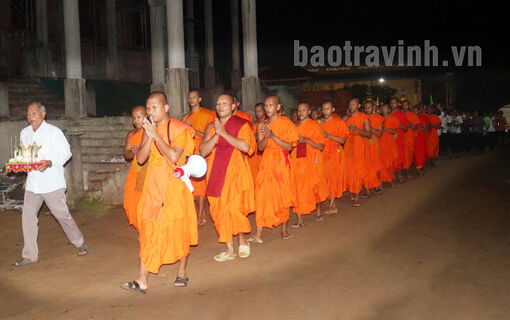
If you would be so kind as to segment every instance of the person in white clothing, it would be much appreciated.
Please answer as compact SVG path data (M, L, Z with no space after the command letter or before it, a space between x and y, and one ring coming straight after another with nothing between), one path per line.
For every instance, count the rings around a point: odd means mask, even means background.
M27 119L30 125L22 130L20 136L20 142L26 146L34 144L41 147L37 154L35 160L43 165L36 170L28 173L27 177L22 215L22 224L24 243L22 258L14 263L14 267L20 267L39 262L37 241L38 229L38 212L44 201L53 215L57 220L71 243L78 248L78 256L83 256L88 253L88 249L84 242L83 236L71 215L66 202L66 182L64 176L64 165L71 157L70 147L62 131L57 127L47 123L44 119L46 115L45 107L40 102L33 102L27 108Z

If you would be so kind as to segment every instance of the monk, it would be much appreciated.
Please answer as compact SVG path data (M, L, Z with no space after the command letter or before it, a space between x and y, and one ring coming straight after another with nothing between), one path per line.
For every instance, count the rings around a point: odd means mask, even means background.
M262 233L264 227L269 228L282 224L281 235L284 240L291 238L287 226L289 218L289 210L294 201L291 183L291 177L290 158L289 154L299 139L296 127L288 118L277 115L281 107L278 96L271 95L266 98L264 107L267 118L266 122L259 124L257 135L257 139L258 149L263 152L258 174L255 183L255 197L257 233L247 240L259 243L263 243Z
M299 121L298 114L298 110L297 108L293 108L291 111L291 117L290 117L292 122L296 125L297 125Z
M264 103L257 103L254 108L254 112L256 121L252 126L254 136L256 136L258 125L265 122L266 118L264 107ZM262 156L263 152L256 150L248 159L250 166L253 178L255 180L258 173L259 166Z
M375 108L373 101L369 101L364 104L364 109L365 113L368 117L372 133L371 138L365 138L365 157L367 172L364 181L364 186L365 192L362 196L362 198L368 198L370 194L370 189L374 189L376 195L382 194L381 187L380 172L382 167L381 162L379 138L382 134L384 117L373 112Z
M252 120L252 116L248 113L244 112L240 110L240 101L238 97L237 96L233 96L235 107L236 108L234 114L235 115L242 118L248 120L251 124Z
M135 128L129 131L126 137L126 141L124 151L124 156L126 160L131 162L130 169L126 181L124 191L124 207L129 224L136 228L138 230L137 208L140 197L141 197L146 170L147 165L139 165L136 158L136 154L139 148L143 135L143 121L146 116L146 111L144 106L137 106L132 111L132 122Z
M424 109L421 105L416 105L413 110L418 116L420 121L417 126L417 132L415 142L415 166L418 172L418 176L423 176L423 167L427 160L426 141L427 137L427 133L429 129L428 120L428 116L425 114Z
M144 135L136 156L138 163L148 162L146 177L138 208L138 229L140 237L140 248L139 275L135 280L121 284L121 288L144 295L148 288L148 273L158 273L161 265L174 263L179 261L177 276L174 282L174 287L187 287L186 267L190 246L198 244L198 238L195 207L193 201L193 196L184 182L180 179L173 176L173 172L177 166L183 165L187 157L193 154L194 146L194 130L186 124L176 119L170 119L168 115L169 108L164 92L153 92L146 101L146 108L150 118L143 121Z
M398 148L396 142L397 131L400 124L399 120L391 114L391 110L388 104L383 104L381 107L381 111L384 118L382 135L380 136L379 141L381 153L381 182L386 182L391 184L394 178L397 158L398 160Z
M297 223L291 226L295 229L304 227L302 215L307 215L316 209L316 222L322 222L324 219L321 213L320 203L328 198L328 190L322 153L325 145L325 138L320 124L316 121L310 118L311 111L308 103L300 103L298 106L298 113L299 123L297 127L299 138L297 146L292 152L292 171L294 175L296 187L296 201L292 211L297 214Z
M409 168L412 166L414 158L415 140L417 125L420 122L417 115L410 109L410 105L408 100L404 100L402 103L402 110L405 114L408 122L408 129L405 133L404 138L404 146L406 158L406 163L404 167L406 177L410 176L409 175Z
M347 188L351 194L351 198L354 207L360 207L359 196L363 186L363 183L367 173L365 154L365 144L363 138L371 139L372 133L368 117L366 114L359 112L360 105L360 100L357 98L352 98L349 102L348 111L349 111L346 123L348 127L350 134L346 140L344 147L346 167L346 182Z
M207 125L213 122L216 118L216 113L213 111L200 106L202 99L198 91L196 90L191 90L188 94L188 103L190 106L191 110L182 116L182 121L190 125L195 131L195 135L194 139L195 147L194 153L199 155L199 146L204 136L204 132ZM206 182L205 177L199 178L190 178L194 189L193 193L197 203L198 219L198 225L203 225L206 223L205 208L205 196Z
M206 128L205 137L200 146L201 155L207 158L209 168L207 176L207 186L206 193L210 206L210 213L215 225L216 230L219 236L219 242L226 243L227 251L214 255L214 260L220 262L232 260L236 257L233 242L233 237L239 234L239 258L247 258L250 254L250 248L244 233L250 233L251 227L247 215L255 210L255 204L254 183L247 157L254 153L256 148L256 141L249 121L233 115L235 108L232 96L224 93L218 97L216 105L216 111L219 117Z
M341 198L346 189L345 178L345 169L344 150L342 146L350 133L345 122L335 113L335 109L331 101L327 101L322 104L322 111L324 118L321 123L325 138L325 146L323 152L328 189L329 193L328 198L329 199L328 208L325 212L327 216L338 212L335 200L337 198Z
M427 156L429 163L430 167L434 167L439 154L439 137L437 129L441 128L441 120L436 113L436 109L434 105L429 105L427 108L428 122L429 126L429 130L427 131L426 146Z
M400 110L399 105L400 101L396 97L392 97L390 101L390 105L393 115L400 121L400 125L397 131L397 136L396 140L398 149L398 157L396 167L397 178L399 183L402 183L406 181L404 174L405 167L407 162L406 157L404 142L404 136L408 129L408 122L406 116L402 110Z

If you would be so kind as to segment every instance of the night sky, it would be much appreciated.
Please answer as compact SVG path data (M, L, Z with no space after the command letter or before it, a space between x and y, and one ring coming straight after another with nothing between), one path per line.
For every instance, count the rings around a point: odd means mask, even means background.
M406 45L423 45L423 40L430 40L432 45L439 47L440 54L450 54L450 46L475 45L482 47L482 67L454 68L453 70L465 79L469 88L463 88L466 95L473 95L473 88L477 96L465 96L468 101L475 99L477 104L484 103L488 98L491 109L500 104L510 103L510 92L509 69L510 46L508 39L510 21L504 4L478 2L473 6L469 2L445 1L401 2L389 1L373 3L362 1L259 1L257 3L257 21L259 68L270 66L293 66L293 41L296 39L306 46L319 45L326 47L333 45L342 45L347 39L354 45L396 45L398 40L404 40ZM231 67L230 1L213 1L216 67L224 79Z

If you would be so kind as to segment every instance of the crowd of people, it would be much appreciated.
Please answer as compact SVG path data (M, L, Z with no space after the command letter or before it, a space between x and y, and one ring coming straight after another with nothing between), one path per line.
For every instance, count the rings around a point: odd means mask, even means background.
M403 183L409 178L422 176L426 168L433 168L439 155L440 143L454 154L470 148L492 148L502 141L506 122L502 115L481 118L477 113L459 115L456 110L445 110L440 106L419 104L411 107L408 100L395 98L379 106L369 99L363 102L357 98L352 98L343 117L337 114L332 101L324 101L320 109L312 109L308 102L300 102L287 118L277 95L270 95L254 106L255 120L250 114L240 110L239 98L226 93L218 96L214 111L201 106L200 92L193 90L188 93L189 112L180 119L170 118L166 95L161 92L151 93L143 106L137 106L132 111L133 128L126 136L124 155L131 164L124 190L124 207L129 222L139 233L139 273L135 280L120 284L123 289L142 294L147 293L149 273L158 273L161 265L179 262L174 287L188 286L186 268L191 247L198 244L198 227L206 224L206 202L220 242L227 249L213 256L214 261L223 262L251 256L251 244L264 244L263 231L281 226L281 237L284 241L293 237L288 228L299 229L305 227L303 215L313 215L316 223L324 222L324 216L339 213L335 200L349 194L353 207L360 207L362 200L383 193L383 184ZM27 118L30 125L21 132L20 142L35 142L49 151L40 158L43 165L37 171L29 172L22 215L24 240L22 259L15 262L14 266L21 267L38 262L37 235L37 213L43 202L47 204L81 257L89 253L84 238L69 212L66 203L63 165L71 155L67 141L59 129L45 122L46 111L42 103L33 103L28 106ZM192 154L199 154L207 160L208 168L205 177L192 179L193 192L181 178L180 168ZM248 219L248 214L256 214L254 229ZM236 251L234 240L237 236L239 244ZM297 218L288 226L292 214Z
M157 92L150 95L145 106L136 107L132 113L134 128L126 137L125 158L133 162L126 183L124 204L129 223L138 230L140 242L140 274L135 280L123 283L121 288L144 294L147 290L149 273L157 273L161 265L180 261L174 286L187 286L186 265L191 246L198 243L198 226L206 224L205 202L209 202L209 211L220 243L224 243L226 249L213 257L214 261L223 262L250 256L250 243L264 244L263 230L281 226L281 239L286 240L292 237L289 228L299 229L305 227L303 215L313 215L316 222L324 222L324 216L337 213L336 199L341 198L347 190L354 207L359 207L363 199L382 194L383 183L403 183L411 176L410 169L415 176L423 175L425 166L433 167L439 155L439 133L444 128L434 106L418 105L411 107L407 100L392 98L388 104L377 106L370 100L363 103L357 98L350 99L345 117L338 116L332 101L324 101L320 110L313 110L308 103L302 101L287 119L277 95L269 95L263 103L256 103L253 111L255 118L240 109L240 101L234 95L222 94L217 98L215 111L202 107L200 93L193 89L188 95L190 110L180 120L168 118L168 105L164 93ZM176 175L177 169L191 154L199 154L207 160L208 170L204 178L192 178L193 193L189 192L186 186ZM255 213L255 225L253 229L247 216ZM288 224L293 213L296 217L295 223ZM239 244L236 251L233 241L237 236Z

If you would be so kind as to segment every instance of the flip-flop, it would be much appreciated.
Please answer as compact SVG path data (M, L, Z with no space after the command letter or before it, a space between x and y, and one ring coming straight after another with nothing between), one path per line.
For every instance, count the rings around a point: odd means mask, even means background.
M260 244L264 243L263 242L263 240L261 240L251 237L250 237L246 240L249 242L254 242Z
M221 252L221 253L214 256L213 259L218 262L222 262L229 261L235 259L235 252L233 256L230 255L226 252Z
M288 235L283 236L285 235L282 235L282 240L287 240L293 237L293 235L291 234L286 234Z
M77 254L79 256L84 256L88 254L88 249L86 244L82 244L78 249Z
M322 216L318 216L315 218L315 222L323 222L324 221L324 217L321 215Z
M188 283L189 279L188 277L181 277L177 276L174 282L174 286L177 287L186 287Z
M338 213L338 209L329 209L325 211L324 214L328 216Z
M27 258L23 258L17 261L12 264L15 267L21 267L32 264L36 264L39 263L39 260L34 260L36 261Z
M146 294L146 289L141 289L139 283L134 280L131 282L126 282L121 284L120 287L128 291L134 292L142 295Z
M246 258L250 256L250 246L248 245L239 245L239 257L242 258Z
M297 223L290 226L290 227L295 229L299 229L304 227L306 226L302 223Z

